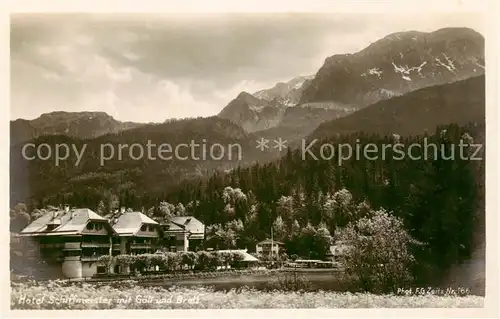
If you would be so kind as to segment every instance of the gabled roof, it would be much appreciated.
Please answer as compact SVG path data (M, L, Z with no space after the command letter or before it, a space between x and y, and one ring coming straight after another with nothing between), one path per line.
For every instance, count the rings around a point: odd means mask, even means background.
M217 253L236 253L240 254L243 258L242 262L243 261L249 262L250 261L259 261L257 258L248 253L246 249L242 249L240 250L218 250Z
M270 244L272 243L278 245L284 245L284 243L279 241L268 239L266 239L262 241L257 243L258 245L265 244Z
M188 231L192 233L200 233L200 229L196 229L201 223L201 232L204 233L204 224L194 217L190 216L174 216L170 217L168 221L161 224L168 227L168 231Z
M79 209L63 210L48 212L31 223L20 232L21 235L25 234L36 235L38 234L43 235L81 234L89 220L107 221L105 219L89 209L85 208L77 208ZM48 225L53 225L54 229L48 231Z
M167 231L181 232L188 231L184 228L186 228L184 225L175 223L171 221L166 221L168 222L162 223L162 226L167 228Z
M115 231L119 234L136 234L140 229L143 224L158 225L158 223L140 212L125 212L116 217L116 221L112 226Z
M199 220L194 217L190 216L174 216L169 219L169 221L170 221L177 224L187 226L192 222L195 221L199 223L201 223Z
M169 218L169 221L171 221L178 224L184 225L189 223L190 221L195 219L194 217L188 216L173 216Z

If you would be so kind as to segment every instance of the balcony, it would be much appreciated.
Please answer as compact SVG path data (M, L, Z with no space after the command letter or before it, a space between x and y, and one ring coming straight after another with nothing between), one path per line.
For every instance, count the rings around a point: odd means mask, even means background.
M39 247L42 248L48 248L46 249L53 248L63 248L65 244L66 243L49 243L45 244L40 244Z
M104 243L86 242L82 242L81 245L82 248L109 248L110 246L110 244L108 243Z
M203 240L204 238L204 233L194 233L189 236L189 240Z
M80 260L80 256L67 256L63 257L64 261L78 261Z
M266 249L258 248L254 251L259 252L270 253L271 251L270 247L269 249ZM274 252L276 252L280 250L276 247L275 247L271 250Z
M131 250L132 249L152 249L153 247L153 245L152 244L142 243L134 243L130 245Z
M69 242L64 244L64 250L79 250L81 249L80 244L79 242Z
M44 254L44 255L39 256L44 260L52 262L55 261L60 261L64 259L64 256L63 256L59 254L55 255L48 255Z
M81 261L98 261L100 257L101 256L81 256Z

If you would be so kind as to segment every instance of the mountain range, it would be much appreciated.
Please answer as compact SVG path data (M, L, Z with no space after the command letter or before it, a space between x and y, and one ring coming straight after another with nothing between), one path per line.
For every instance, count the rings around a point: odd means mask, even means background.
M284 83L278 83L273 88L259 91L253 94L242 92L219 113L220 117L227 119L242 127L248 132L259 132L264 136L279 136L291 140L307 136L322 122L343 117L381 100L385 100L426 87L448 83L484 74L484 39L481 34L467 28L447 28L428 33L412 31L391 34L373 43L357 53L336 55L327 58L322 66L314 76L298 77Z
M342 167L333 162L303 160L294 156L294 152L276 151L270 146L266 152L255 147L257 139L286 139L290 150L301 138L343 141L352 141L357 136L371 135L373 140L384 141L396 134L417 141L448 124L457 124L450 131L470 133L476 143L485 144L485 84L484 37L468 28L447 28L428 33L412 31L391 34L373 43L358 53L329 56L314 76L302 76L253 93L241 92L216 116L144 124L118 121L104 112L51 112L33 120L18 119L10 122L10 206L20 202L36 207L65 203L94 208L118 195L120 203L137 209L150 207L164 201L186 202L202 199L198 214L206 218L220 221L225 215L236 212L230 205L214 205L224 196L222 192L228 185L252 191L261 201L251 218L259 221L259 230L269 228L272 215L278 211L274 205L282 195L304 190L317 195L313 190L330 185L338 189L345 188L376 200L377 207L396 208L411 222L411 231L419 233L430 242L424 250L441 265L443 261L456 262L445 279L447 288L451 283L467 288L477 276L484 287L484 228L485 222L484 179L485 173L484 162L447 161L400 162L380 160L376 162L354 160ZM166 142L175 144L206 141L207 148L215 144L240 146L242 158L223 158L151 160L146 155L139 159L133 159L129 148L123 157L115 156L100 165L102 145L158 145ZM86 151L79 165L75 165L75 153L58 165L46 160L28 160L22 156L22 143L29 141L37 145L44 143L52 146L64 144L80 149L85 145ZM313 204L312 209L298 209L298 216L306 221L319 210ZM199 148L195 155L201 157L206 152ZM307 201L320 196L310 196Z
M451 123L484 123L484 39L478 32L464 28L448 28L429 33L407 32L392 34L376 42L359 52L347 55L335 55L326 59L324 64L314 76L300 76L285 83L278 83L274 87L253 93L242 92L214 117L167 121L162 124L121 122L102 112L51 112L33 120L11 120L11 198L12 202L25 201L30 197L39 198L76 187L94 184L145 190L169 188L185 179L208 176L215 170L224 172L236 167L271 161L284 153L270 148L264 152L256 149L256 140L283 138L291 148L302 138L321 138L360 131L388 134L418 134L432 131L436 126ZM243 158L227 160L178 161L112 160L102 167L96 157L99 145L106 143L145 143L149 140L158 144L167 141L173 145L191 140L200 141L204 139L212 143L241 144ZM89 144L91 157L86 159L77 167L68 166L54 167L52 162L27 161L20 157L20 144L27 141L52 144L63 143Z
M484 73L484 39L482 35L469 28L446 28L428 33L412 31L391 34L373 43L359 52L352 54L335 55L327 58L310 85L305 88L299 103L318 102L335 102L362 108L381 100L389 98L425 87L447 83L479 75Z
M273 88L261 90L254 93L252 95L260 99L271 101L275 99L283 105L286 106L293 106L297 105L300 99L303 90L309 85L314 77L314 75L307 76L300 76L293 79L287 82L281 82L277 83Z
M30 141L37 145L44 143L54 146L63 143L81 148L83 144L87 145L85 156L79 165L75 166L74 153L57 167L52 161L34 160L26 160L22 157L21 144L11 146L10 162L11 202L27 201L31 198L51 198L67 193L99 186L115 189L129 189L137 192L156 193L166 191L186 180L208 177L216 171L224 172L240 166L246 166L256 163L263 164L277 158L281 153L271 150L262 152L256 148L255 142L260 135L245 132L241 127L227 120L215 117L173 121L160 124L150 124L112 134L107 134L86 140L65 135L54 135L40 136ZM483 75L456 82L425 88L395 98L378 102L351 115L323 123L307 137L324 139L333 136L362 131L371 133L408 135L430 133L439 125L455 123L476 125L480 131L484 130L485 80ZM200 142L206 139L208 147L216 143L223 145L237 144L241 146L241 158L233 158L194 160L173 159L169 160L149 160L146 156L137 161L129 156L126 149L123 158L114 157L103 165L99 164L100 145L136 144L147 145L148 142L158 145L167 142L172 145L177 145L191 140Z
M32 120L18 119L10 122L11 144L16 144L30 140L40 136L51 135L65 135L82 139L93 138L106 134L113 133L142 126L144 124L129 122L120 122L104 112L74 112L54 111L56 112L46 113L37 118Z

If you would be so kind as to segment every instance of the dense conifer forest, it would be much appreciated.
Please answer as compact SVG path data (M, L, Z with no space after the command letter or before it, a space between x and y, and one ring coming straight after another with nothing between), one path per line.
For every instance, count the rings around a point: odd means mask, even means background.
M67 204L77 207L88 207L102 215L121 206L141 211L159 221L171 215L192 215L207 224L207 247L226 248L246 247L252 250L256 242L269 237L272 227L276 239L284 242L288 254L314 258L324 258L329 245L334 241L336 231L357 220L368 211L385 210L402 219L409 234L420 243L411 248L417 262L414 270L415 278L422 281L437 280L449 265L468 259L474 247L473 233L482 221L478 212L484 199L484 160L470 159L484 157L484 148L475 155L477 147L468 146L461 155L459 145L480 143L485 127L475 124L464 126L451 125L438 127L433 134L408 136L370 134L361 132L337 136L314 143L309 154L299 149L289 151L277 161L236 168L228 172L215 171L212 175L176 183L170 188L168 180L164 181L165 189L152 184L150 188L134 187L141 182L125 174L122 180L107 180L103 174L101 184L69 183L51 196L36 199L31 203L34 215L41 213L39 208ZM378 152L370 158L353 156L339 164L338 157L321 159L320 145L337 145L349 143L354 151L357 145L362 151L367 144L377 145ZM399 142L405 154L393 147L387 147L383 156L383 145L396 145ZM416 144L421 147L413 147L409 156L408 146ZM436 147L425 147L432 144Z

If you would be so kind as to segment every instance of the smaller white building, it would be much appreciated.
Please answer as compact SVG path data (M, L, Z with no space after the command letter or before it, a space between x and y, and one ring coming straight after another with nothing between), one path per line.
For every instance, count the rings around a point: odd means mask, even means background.
M244 267L250 267L257 266L259 259L258 259L247 252L247 249L237 249L235 250L218 250L215 252L220 253L236 253L240 255L241 259L237 264Z
M329 250L326 255L327 259L334 262L338 262L342 261L340 260L351 247L347 242L343 241L338 241L336 242L330 246Z
M168 222L161 224L165 239L164 244L171 251L177 252L178 251L195 251L201 249L203 241L205 237L205 225L197 219L191 216L174 216L169 219Z
M284 243L277 241L272 240L270 239L266 239L256 244L256 252L257 254L278 256L281 250L282 252L284 244Z

